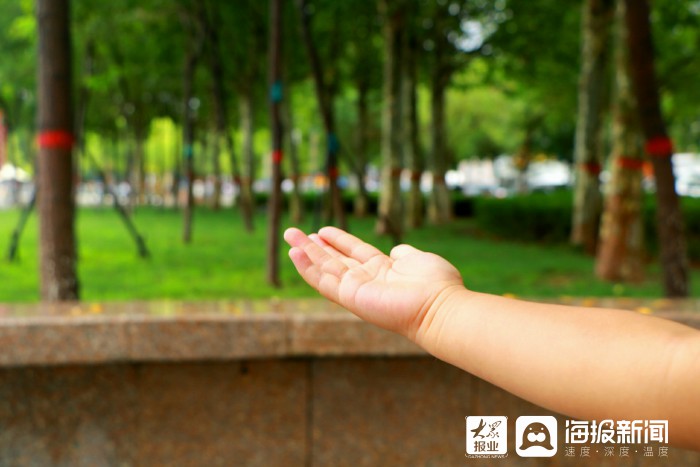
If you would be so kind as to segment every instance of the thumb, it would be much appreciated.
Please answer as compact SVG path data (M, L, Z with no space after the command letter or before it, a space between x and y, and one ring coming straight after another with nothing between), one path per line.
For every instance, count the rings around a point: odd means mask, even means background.
M394 260L397 260L409 255L421 252L417 249L409 245L402 244L393 248L390 253L390 257Z

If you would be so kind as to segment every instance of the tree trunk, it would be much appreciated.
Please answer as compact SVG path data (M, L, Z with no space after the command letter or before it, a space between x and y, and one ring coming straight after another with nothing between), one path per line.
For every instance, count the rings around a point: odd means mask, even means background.
M366 186L366 174L368 155L369 108L368 107L368 97L369 87L366 82L360 82L357 87L358 94L357 103L357 113L358 113L356 153L354 170L358 188L358 193L354 200L354 214L359 217L363 217L367 215L369 211L369 198Z
M38 168L40 193L39 202L40 244L40 287L42 300L49 301L78 300L79 285L76 270L76 243L74 227L75 207L72 167L73 121L71 70L71 48L69 0L37 0L36 8L39 49L38 64L38 136L39 152Z
M578 112L575 142L576 182L574 196L574 210L572 224L571 243L580 246L589 254L595 254L597 242L602 200L599 183L599 176L601 169L603 146L602 131L607 95L606 89L609 55L610 31L614 8L614 0L585 0L583 8L582 46L581 55L582 64L579 82Z
M270 0L269 76L268 80L270 92L270 117L272 160L272 183L268 206L267 269L267 282L278 289L281 285L279 274L280 231L281 217L281 165L283 154L282 142L283 136L283 130L281 118L281 104L283 97L282 72L282 15L281 0Z
M176 140L174 158L175 163L174 164L172 175L173 182L171 188L171 193L174 202L173 205L177 210L181 207L180 196L180 185L182 177L183 166L182 161L182 157L183 152L181 148L181 138L177 138Z
M90 92L87 83L94 73L95 44L93 39L88 39L85 48L83 60L83 72L82 83L79 88L76 111L75 124L75 140L73 168L75 176L76 183L79 184L82 177L82 172L81 168L83 164L81 157L85 155L85 133L90 97Z
M124 150L126 153L125 161L126 161L124 177L129 186L128 203L128 208L131 213L137 204L138 186L138 176L137 163L138 163L135 152L135 145L133 137L127 128L124 134Z
M245 225L250 233L254 229L253 219L253 215L256 205L253 194L253 184L255 176L255 170L254 131L254 97L252 89L248 89L239 96L240 123L242 139L243 174L240 181L240 200L242 209L247 209L250 211L247 218L251 221Z
M432 124L432 161L433 184L428 209L428 219L433 224L443 224L452 219L452 205L450 195L445 182L445 176L447 169L445 114L445 94L448 79L436 64L433 76L431 98Z
M145 143L144 145L146 137L144 129L135 128L135 154L137 175L135 188L137 189L137 204L142 206L146 205L147 199L146 175L145 166L146 168Z
M613 135L612 172L606 191L605 210L603 214L596 268L596 274L604 280L636 282L642 280L644 276L642 202L643 191L642 186L643 150L636 103L631 89L624 17L624 2L618 2L618 39L616 43L615 103L613 111Z
M218 142L214 145L220 149L222 139L229 152L233 182L241 188L241 175L239 163L232 137L229 132L229 120L228 97L226 87L224 83L224 67L222 59L221 45L219 33L220 25L217 21L218 15L218 3L214 2L210 4L214 9L212 13L207 12L206 5L200 7L201 22L203 26L205 36L209 44L208 62L212 77L212 93ZM250 196L239 196L240 210L247 231L251 232L253 228L253 214L254 210L251 204L252 200ZM219 175L219 186L221 179Z
M194 157L195 127L195 114L196 110L193 105L194 87L194 78L198 61L201 53L201 41L197 40L191 44L186 56L183 74L183 98L184 102L183 129L183 145L184 167L185 176L187 181L187 192L186 201L183 214L183 242L187 244L191 243L192 237L192 222L194 207L193 185L195 180Z
M0 168L8 161L7 157L8 151L7 152L9 137L8 125L5 124L5 116L1 107L0 108Z
M286 128L286 132L288 142L290 166L290 178L293 183L293 188L290 199L290 218L292 223L297 224L303 222L304 212L304 208L300 185L301 181L301 174L300 165L297 147L297 139L294 126L294 120L291 101L291 92L288 91L288 97L282 103L282 110L284 114L283 124Z
M381 152L382 162L378 214L376 233L384 235L390 235L395 243L400 243L403 232L403 210L400 187L400 178L402 166L401 141L401 39L403 31L403 20L401 8L393 0L381 0L380 5L384 22L383 26L384 48L384 71L382 125L382 139Z
M404 153L411 175L407 206L407 227L412 228L418 228L422 226L424 221L424 201L421 189L421 179L424 168L424 163L419 134L417 100L417 66L416 62L419 51L419 44L413 32L409 29L404 40L405 50L403 79L403 139Z
M659 95L654 70L653 42L651 34L649 5L647 0L625 0L629 51L632 82L640 117L640 122L646 142L645 148L651 159L655 177L657 206L657 225L661 255L661 263L665 293L670 297L688 297L689 289L688 265L683 220L675 187L675 181L671 159L673 150L661 112Z
M222 177L220 160L221 154L221 139L217 130L214 134L210 135L211 147L213 186L211 204L212 210L219 210L221 205Z
M326 134L326 163L325 171L328 183L328 191L330 199L326 200L327 211L326 216L326 223L332 223L334 218L338 220L338 225L342 228L346 228L346 220L340 190L337 183L339 173L338 162L338 157L340 146L336 130L333 100L333 96L327 83L324 82L322 64L311 33L311 27L305 0L296 0L297 7L299 12L303 42L308 56L313 77L318 104Z

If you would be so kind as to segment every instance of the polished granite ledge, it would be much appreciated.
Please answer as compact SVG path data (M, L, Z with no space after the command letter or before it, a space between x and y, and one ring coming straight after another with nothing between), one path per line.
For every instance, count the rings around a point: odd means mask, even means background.
M82 303L15 305L0 305L0 367L127 362L261 359L275 357L332 356L423 356L424 351L406 339L367 324L335 305L323 300L270 300L254 301ZM592 307L622 308L670 319L700 328L700 300L577 299L562 297L558 303Z

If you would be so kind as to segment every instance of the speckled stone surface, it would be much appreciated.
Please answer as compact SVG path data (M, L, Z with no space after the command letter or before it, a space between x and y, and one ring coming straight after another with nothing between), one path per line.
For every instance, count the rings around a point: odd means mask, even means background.
M142 365L124 364L0 369L0 466L160 466L303 465L305 456L306 418L306 371L302 362L275 361L217 362L158 363Z
M421 355L425 353L421 348L407 339L397 335L367 324L348 312L338 310L336 312L310 313L291 316L289 322L289 353L296 355L324 356L341 355Z
M447 466L461 465L646 466L700 466L700 454L671 449L667 458L586 458L558 456L548 461L517 458L511 438L509 459L465 459L465 417L469 415L507 415L511 425L518 416L549 413L434 358L398 336L377 329L323 300L301 301L178 303L137 303L0 306L0 466L371 466L404 465ZM700 311L696 301L604 301L568 299L564 302L586 306L610 306L659 315L700 327Z
M228 302L224 301L191 303L183 302L84 303L57 305L0 305L0 366L8 366L163 361L216 360L294 356L375 355L416 356L425 354L420 348L403 338L365 323L341 308L322 300L278 300L270 301ZM623 308L669 318L700 328L700 302L693 300L625 300L563 299L558 303Z
M153 361L218 360L315 355L421 355L424 351L403 338L365 323L341 308L321 300L300 300L296 301L211 302L191 303L183 302L89 303L54 305L0 305L0 366Z
M476 379L464 372L434 359L410 357L406 358L387 358L325 359L314 362L313 397L313 458L316 465L372 466L385 465L459 465L464 461L465 443L464 416L471 413Z
M464 465L595 466L692 466L700 464L700 454L670 449L667 458L644 458L638 453L626 458L607 459L598 454L589 458L557 456L551 459L522 459L514 454L514 437L509 437L509 459L465 459L465 417L469 415L508 415L511 434L517 416L550 414L453 367L429 357L316 357L246 361L121 364L11 368L0 369L0 466L371 466L404 465L449 466ZM559 417L560 435L564 424L564 417Z

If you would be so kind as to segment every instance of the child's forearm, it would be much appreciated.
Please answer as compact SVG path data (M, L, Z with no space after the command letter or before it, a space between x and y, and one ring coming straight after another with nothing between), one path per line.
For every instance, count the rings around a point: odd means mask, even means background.
M700 449L700 333L683 325L626 311L538 304L472 292L465 289L458 271L441 257L404 245L394 248L389 256L339 229L325 228L311 239L297 229L289 229L284 237L292 247L290 257L304 279L326 297L344 306L369 322L409 337L434 355L538 405L581 419L614 420L668 420L670 443Z
M680 324L627 311L537 304L458 289L426 314L415 337L416 341L434 355L538 405L581 419L668 419L673 443L700 449L700 333Z

